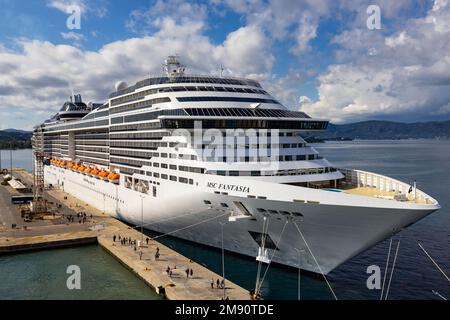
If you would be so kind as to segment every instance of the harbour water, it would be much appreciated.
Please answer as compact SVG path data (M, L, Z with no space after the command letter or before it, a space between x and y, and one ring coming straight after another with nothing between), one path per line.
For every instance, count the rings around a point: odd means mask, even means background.
M97 245L91 245L74 248L47 250L36 252L9 255L0 257L0 299L90 299L142 299L149 300L162 299L153 290ZM66 268L71 265L80 266L81 282L81 289L68 290L66 283L68 276Z
M347 167L377 172L408 182L417 181L418 188L422 189L440 202L442 209L420 221L397 235L393 239L395 245L401 240L400 248L389 292L389 299L442 299L432 291L450 299L450 287L448 282L417 245L418 240L448 275L450 268L450 209L449 185L450 181L450 140L401 140L399 141L366 141L332 142L314 145L317 150L337 167ZM76 255L86 263L86 277L93 279L91 292L102 292L95 295L83 290L79 294L78 298L141 298L146 291L142 283L113 259L100 258L105 253L95 246L34 253L8 257L6 261L0 258L0 273L9 275L0 281L5 285L0 287L0 299L8 295L12 298L58 298L77 298L66 292L59 292L57 286L65 286L65 281L54 283L50 275L59 270L57 261L62 257ZM366 282L369 275L366 273L367 267L373 265L379 266L383 274L388 251L389 241L384 241L373 248L352 259L329 274L328 278L336 294L339 299L379 299L380 291L367 289ZM297 270L271 265L263 283L262 294L265 299L298 299L300 278L300 295L302 299L333 299L325 281L302 274L299 279ZM221 251L167 236L158 240L208 267L218 274L222 274L222 260ZM247 289L254 289L257 265L254 259L226 253L225 260L225 276ZM47 259L49 263L45 267L47 274L39 281L26 282L25 289L20 288L22 281L26 281L27 270L19 267L24 264L23 258L30 269L39 269L40 262ZM20 150L13 153L13 165L31 170L31 150ZM9 155L3 150L2 159L3 166L9 167ZM106 270L119 267L116 276L110 279ZM48 257L55 253L54 259ZM149 294L148 298L156 297Z

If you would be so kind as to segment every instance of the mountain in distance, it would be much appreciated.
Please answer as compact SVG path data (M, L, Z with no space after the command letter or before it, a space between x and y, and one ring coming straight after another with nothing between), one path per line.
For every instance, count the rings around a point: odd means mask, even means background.
M415 123L401 123L397 122L373 120L339 125L330 123L325 131L314 135L314 139L327 140L347 140L360 139L364 140L389 139L450 139L450 120L446 121L417 122Z
M14 149L31 148L31 140L32 132L23 130L9 129L4 130L0 130L0 149L8 149L12 147Z
M24 130L23 130L11 128L7 129L2 130L2 131L10 133L21 133L28 134L32 132Z

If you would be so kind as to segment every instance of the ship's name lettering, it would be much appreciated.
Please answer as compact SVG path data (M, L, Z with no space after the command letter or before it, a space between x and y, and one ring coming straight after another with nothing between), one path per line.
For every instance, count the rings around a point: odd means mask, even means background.
M225 184L213 182L208 182L207 185L208 188L221 189L219 190L233 191L249 193L249 187L247 186L238 185L230 184Z

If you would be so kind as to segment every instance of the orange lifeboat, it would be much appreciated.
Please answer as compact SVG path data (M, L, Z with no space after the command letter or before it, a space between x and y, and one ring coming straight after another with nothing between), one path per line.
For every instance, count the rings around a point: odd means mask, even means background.
M90 174L91 168L87 167L84 171L85 174Z
M103 170L98 173L98 177L99 177L104 180L108 180L108 178L107 178L109 174L109 172Z
M77 171L82 172L87 168L82 165L78 167L77 170Z
M119 183L119 181L120 175L116 173L112 172L114 173L110 173L107 178L109 178L107 179L114 183Z
M90 172L91 175L96 176L98 175L99 171L95 168L93 168Z
M70 162L67 164L67 168L69 169L72 169L74 165L72 162Z

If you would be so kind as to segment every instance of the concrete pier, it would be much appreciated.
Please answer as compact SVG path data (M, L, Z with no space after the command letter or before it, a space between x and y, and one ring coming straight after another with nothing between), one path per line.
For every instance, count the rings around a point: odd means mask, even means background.
M64 219L57 221L44 221L25 223L21 220L17 209L13 206L8 198L14 191L10 187L0 186L0 204L5 210L0 210L0 221L7 221L6 225L0 226L0 254L83 244L96 242L149 285L168 299L175 300L219 300L225 297L231 300L249 300L250 296L247 290L225 278L225 290L216 287L216 279L222 280L221 276L158 242L150 239L147 246L147 236L143 235L137 230L84 203L59 189L46 191L45 198L61 205L60 209L63 216L70 214L74 215L78 212L85 212L88 218L86 223L67 223ZM27 185L32 185L32 175L22 169L14 169L14 175ZM117 239L118 237L131 239L133 244L129 242L123 244ZM186 269L192 269L194 276L186 275ZM12 229L7 226L13 223L17 224L18 228ZM154 258L158 248L160 254L159 259ZM142 247L136 244L141 241ZM166 272L169 266L171 273ZM115 234L116 242L112 241ZM211 280L214 284L211 289Z

